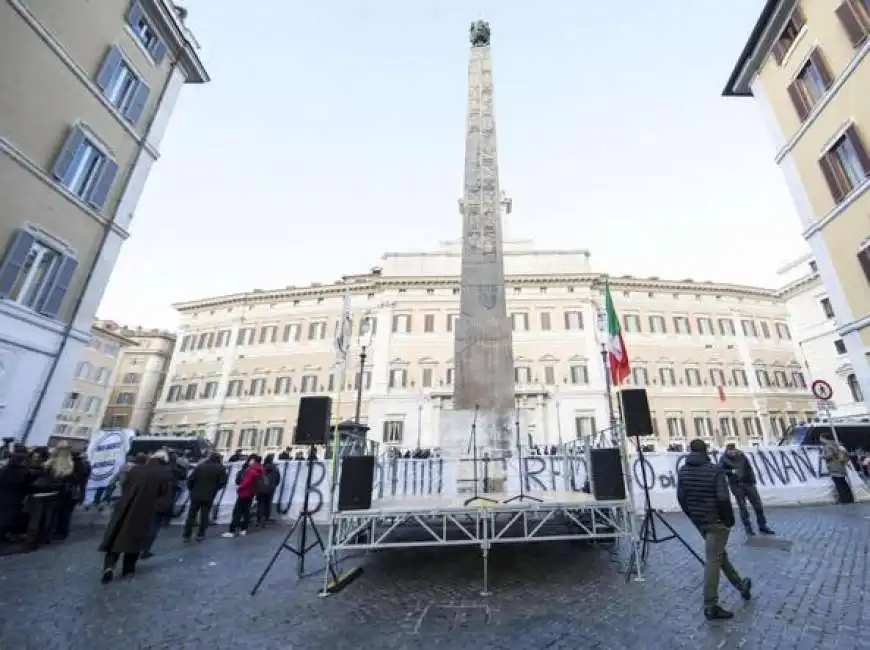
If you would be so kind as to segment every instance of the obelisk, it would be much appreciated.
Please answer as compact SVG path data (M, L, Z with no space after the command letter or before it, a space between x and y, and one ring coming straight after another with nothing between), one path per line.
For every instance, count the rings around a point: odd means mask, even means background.
M499 184L489 24L479 20L471 25L463 198L460 202L463 226L460 290L460 312L455 322L455 381L452 413L444 412L446 428L442 428L442 446L446 453L469 457L470 427L476 418L477 449L491 457L509 456L514 434L515 391L511 325L506 310L501 217L502 199ZM491 466L488 473L490 491L498 491L503 480Z

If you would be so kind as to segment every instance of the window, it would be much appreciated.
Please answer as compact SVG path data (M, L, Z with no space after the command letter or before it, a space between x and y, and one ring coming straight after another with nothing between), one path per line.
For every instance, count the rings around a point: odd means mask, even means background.
M747 415L742 418L744 430L748 438L753 439L761 438L761 421L757 416L751 415Z
M712 438L712 424L709 417L701 415L695 415L693 418L694 431L696 436L702 438Z
M180 351L183 352L188 350L191 346L193 339L192 335L185 335L181 341Z
M258 340L259 344L274 343L277 341L277 326L273 325L268 325L270 326L265 326L260 329L259 339Z
M401 420L387 420L383 422L383 442L386 444L400 445L403 441L403 428L404 422Z
M233 379L228 382L227 386L226 397L240 397L242 392L243 385L243 381L238 379Z
M720 368L710 368L709 373L711 385L716 386L724 386L726 382L725 379L725 375L724 371Z
M65 410L75 410L78 408L80 401L80 394L77 392L69 392L66 396L62 404L61 408Z
M335 389L336 378L335 373L331 372L328 376L327 387L327 392L333 392Z
M713 335L713 325L711 319L707 317L697 317L697 323L698 331L700 335Z
M575 415L575 431L577 439L585 439L583 438L594 436L597 430L596 424L596 420L593 414L589 413Z
M447 314L446 319L446 331L451 333L454 329L454 325L456 317L456 314Z
M257 449L259 445L259 430L255 427L248 427L240 430L239 435L239 446L243 448Z
M787 325L783 323L776 323L775 327L778 337L782 340L790 340L791 336L790 331Z
M531 383L531 370L529 367L521 366L519 367L514 367L515 383L522 384L526 384Z
M729 318L719 318L718 322L720 334L723 336L734 336L736 332L733 320Z
M264 393L265 385L265 378L253 378L250 382L248 393L249 396L260 396Z
M298 341L300 340L301 330L301 325L294 323L285 325L283 332L282 338L283 342Z
M539 316L540 318L540 329L543 331L551 331L551 316L550 312L541 312Z
M846 131L834 144L829 151L820 158L819 163L835 203L840 203L844 198L865 181L870 173L870 159L854 125L851 125Z
M138 373L125 373L122 379L123 384L135 385L140 383L141 379L141 375Z
M87 399L85 409L86 412L93 415L97 413L102 405L102 399L96 396L92 396Z
M303 375L301 378L300 389L300 393L307 393L316 392L317 388L317 375Z
M112 358L116 358L120 351L120 345L111 343L105 343L102 347L103 353L108 356Z
M853 46L857 47L863 44L870 33L870 3L866 0L846 0L836 9L836 13L843 27Z
M411 316L408 314L393 315L392 328L393 333L404 333L406 334L411 332Z
M589 383L588 370L585 364L570 365L570 373L571 383L575 385L586 385Z
M765 321L761 321L759 324L763 338L767 339L771 338L771 334L769 324Z
M766 369L760 368L755 370L756 379L760 387L764 388L769 387L771 383L769 374Z
M435 328L435 316L432 314L424 314L424 333L430 333L434 332Z
M98 369L94 382L103 385L107 385L111 375L111 369L104 367Z
M640 366L636 366L631 369L631 373L632 381L635 386L642 387L648 385L649 380L647 368Z
M251 327L247 327L238 329L236 344L240 346L253 344L255 339L256 333L256 329Z
M449 385L453 385L454 379L454 368L447 368L445 375L445 384L449 386Z
M719 423L719 432L723 438L732 438L737 436L737 425L736 418L732 415L720 415L718 423Z
M371 371L363 371L362 375L363 381L363 389L368 391L371 387ZM356 372L354 379L354 389L357 390L359 389L360 381L360 373Z
M181 400L182 391L182 387L179 385L172 385L169 389L167 395L166 402L175 402Z
M733 381L736 386L744 386L744 387L748 385L748 380L746 372L741 368L736 368L732 370L732 375Z
M208 341L208 333L203 333L199 335L196 348L198 350L203 349L206 345Z
M275 379L273 394L278 395L284 395L289 394L292 386L292 378L288 376L280 376Z
M283 434L284 430L283 427L275 426L266 428L264 435L264 447L273 447L278 448L282 446L283 440Z
M685 420L682 415L670 414L666 416L666 423L669 439L686 439L686 425Z
M772 52L775 59L778 64L782 63L787 53L789 52L796 41L799 34L806 23L806 21L800 7L796 7L791 17L779 37L773 48Z
M785 371L779 370L775 370L773 373L773 382L776 387L781 388L788 388L788 380Z
M92 370L92 366L88 361L84 361L78 363L75 370L74 377L78 379L89 379Z
M829 298L822 298L820 301L820 305L824 314L827 319L831 319L835 318L834 309L833 311L832 305Z
M803 374L801 371L792 371L792 378L794 385L799 387L803 389L807 389L807 384Z
M662 334L667 333L666 323L664 317L659 315L654 315L649 317L650 332L655 333Z
M310 340L321 340L325 338L326 330L326 323L323 321L317 321L309 323L307 339Z
M135 402L135 397L134 393L130 392L121 392L116 395L116 403L123 405L131 405Z
M555 372L555 368L552 366L545 366L544 369L544 381L545 385L556 385Z
M110 103L133 125L138 123L151 90L134 71L124 58L120 49L116 46L112 46L108 51L97 74L96 83Z
M684 316L675 316L673 319L674 324L674 328L675 333L680 334L686 335L691 333L690 324L688 317Z
M670 367L660 367L659 370L659 377L661 385L666 386L673 386L676 384L675 375L674 369Z
M10 300L50 318L56 318L67 292L77 266L77 261L72 257L64 254L42 242L36 236L26 229L17 230L13 237L0 267L0 298Z
M843 355L847 352L845 344L842 339L836 339L834 342L834 346L835 350L838 355Z
M423 368L421 375L421 383L422 387L427 388L432 387L433 372L432 368Z
M629 333L638 333L641 331L640 324L640 319L638 315L632 314L626 314L624 317L625 330Z
M185 387L184 398L186 400L195 400L197 396L198 390L198 383L190 383Z
M583 314L579 311L567 311L564 315L565 330L576 330L583 329Z
M830 71L819 50L815 49L794 80L788 87L788 93L801 121L805 119L831 86L832 78Z
M512 327L513 331L528 331L529 327L529 318L527 313L512 313L511 316Z
M864 399L862 390L859 382L855 374L849 374L847 377L847 382L852 398L852 402L863 402Z
M160 64L165 56L166 52L166 45L158 35L145 15L138 2L133 2L127 16L127 21L135 37L152 58L156 64Z
M72 193L99 211L104 207L118 171L118 165L96 146L79 126L72 128L55 160L52 171L53 176Z
M209 381L205 384L202 396L203 399L212 399L217 396L218 386L218 381Z
M685 368L685 374L686 382L688 386L696 387L701 385L701 379L700 370L696 368Z
M407 370L402 368L395 368L390 370L389 379L389 388L405 388L407 384Z
M750 320L741 320L741 326L743 334L747 337L756 338L758 333L756 326L754 321Z
M870 282L870 240L868 240L859 251L857 255L858 260L867 281Z

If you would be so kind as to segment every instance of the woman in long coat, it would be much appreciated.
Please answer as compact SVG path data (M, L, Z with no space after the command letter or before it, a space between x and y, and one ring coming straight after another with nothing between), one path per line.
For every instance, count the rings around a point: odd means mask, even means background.
M172 486L173 476L167 465L169 456L163 451L157 451L145 464L133 467L128 473L122 489L121 497L114 509L99 550L105 553L102 581L105 585L113 579L115 565L122 554L122 577L131 576L135 571L135 565L141 552L146 549L151 534L155 513L166 507L172 495Z

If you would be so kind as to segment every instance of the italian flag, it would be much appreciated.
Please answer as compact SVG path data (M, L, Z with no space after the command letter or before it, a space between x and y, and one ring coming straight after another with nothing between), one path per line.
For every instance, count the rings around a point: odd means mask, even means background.
M609 284L605 284L605 298L607 321L607 346L612 384L618 386L630 375L630 367L623 337L619 318L615 310Z

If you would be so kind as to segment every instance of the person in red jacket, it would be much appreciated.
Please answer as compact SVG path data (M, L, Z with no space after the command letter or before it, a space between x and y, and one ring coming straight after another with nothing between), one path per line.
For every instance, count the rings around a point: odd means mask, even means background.
M256 495L257 484L265 472L259 456L254 455L249 458L247 466L240 469L244 474L238 482L237 499L234 505L229 531L222 535L226 538L232 538L238 534L244 536L247 532L250 521L250 513L252 502Z

